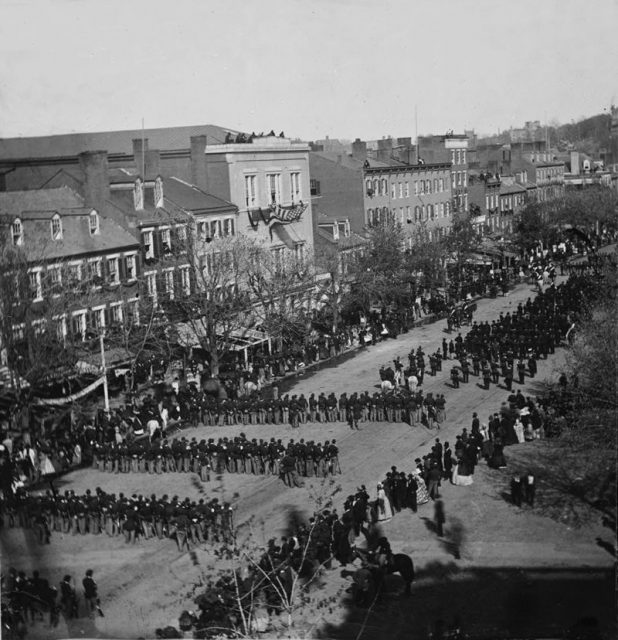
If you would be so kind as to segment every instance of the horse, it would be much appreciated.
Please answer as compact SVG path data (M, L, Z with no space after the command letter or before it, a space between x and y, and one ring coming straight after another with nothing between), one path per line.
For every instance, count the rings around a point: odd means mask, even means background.
M354 548L353 550L357 557L360 557L365 566L373 567L378 569L379 584L383 580L386 575L398 573L404 581L405 585L405 595L410 595L411 591L411 585L414 580L415 574L414 565L411 557L406 554L400 553L388 555L379 553L375 559L371 557L373 555L371 551L364 551L358 548ZM380 537L379 544L385 539Z

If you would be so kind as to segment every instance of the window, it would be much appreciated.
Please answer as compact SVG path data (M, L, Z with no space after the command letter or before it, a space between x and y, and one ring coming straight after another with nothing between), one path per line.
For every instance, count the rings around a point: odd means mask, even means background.
M425 217L425 207L426 206L422 205L420 207L420 221L422 221Z
M380 194L386 196L388 193L388 184L386 179L382 178L380 183L381 185Z
M217 238L221 236L221 220L211 220L209 227L209 236L212 238Z
M440 178L439 181L439 191L442 192L444 191L444 178Z
M169 228L161 228L160 232L161 246L162 251L164 255L167 254L171 254L172 250L171 241L171 233Z
M467 160L466 159L466 150L464 149L463 148L461 152L462 154L462 158L461 160L462 164L466 164Z
M381 193L380 182L378 179L374 179L373 181L373 185L374 195L380 195Z
M174 298L174 273L172 269L165 271L164 276L164 280L165 292L168 298L171 300Z
M70 284L74 286L80 283L82 277L81 272L81 266L80 262L75 264L70 264L68 268L68 277Z
M461 164L461 151L462 150L458 149L456 151L456 160L457 164Z
M414 181L414 193L415 195L419 195L419 185L418 181Z
M88 261L88 273L89 279L93 280L101 277L101 261L102 260L98 259Z
M290 174L291 188L291 199L292 203L298 203L301 199L301 191L300 172L293 172Z
M400 181L398 185L399 189L399 198L403 198L403 183L401 182Z
M127 304L128 316L129 322L133 325L140 325L139 300L134 299L128 301Z
M107 263L108 283L115 284L119 283L118 258L114 257L112 258L108 258Z
M411 222L411 208L410 206L406 206L406 220L409 222Z
M451 174L452 181L452 185L451 185L453 189L456 187L456 174L457 173L453 172Z
M234 218L225 218L223 221L223 235L227 237L228 236L235 236L235 222Z
M118 303L116 304L110 305L110 311L111 319L112 323L116 324L120 324L123 318L122 307L122 303Z
M466 187L467 185L467 172L465 171L462 172L462 176L463 186Z
M428 204L430 205L427 205L427 217L432 220L434 219L434 208L432 204Z
M404 197L408 198L410 196L410 192L409 183L408 181L405 182L404 193Z
M187 235L186 226L181 224L176 226L176 236L179 242L183 244L186 243L187 237Z
M486 209L488 209L489 211L490 205L490 199L488 195L486 195L485 198Z
M78 338L84 339L86 331L86 310L82 311L76 312L71 316L71 330L73 335Z
M248 208L257 207L256 175L254 175L246 175L245 178L245 193L246 207Z
M431 180L426 180L425 183L425 190L427 194L431 194L432 192L431 184Z
M156 303L157 298L156 275L155 271L145 274L146 286L148 296Z
M267 174L267 185L269 197L269 204L279 204L281 200L281 187L280 180L281 176L278 172L274 174Z
M29 272L29 283L31 298L34 300L38 300L42 299L42 291L41 272L39 268L37 270Z
M399 214L401 223L405 222L404 221L404 209L405 208L401 207L399 209Z
M105 308L96 308L91 311L91 315L93 327L98 330L104 329L106 325L105 320Z
M125 256L125 269L126 279L130 281L136 279L136 262L135 255Z
M11 226L13 245L16 246L21 246L23 243L23 227L20 219L16 218L13 222Z
M180 267L181 285L183 294L187 296L191 295L191 288L189 267Z
M366 190L366 195L370 196L370 197L374 195L373 185L371 180L369 179L368 178L365 182Z
M62 315L63 316L57 316L53 318L55 333L57 339L63 342L67 334L67 327L66 316Z
M99 233L100 229L98 212L92 211L89 216L89 230L91 235L95 235Z
M147 231L143 231L141 235L142 239L142 243L144 254L146 260L150 260L154 259L154 254L153 231L151 230Z
M320 191L320 183L318 180L314 179L310 179L310 195L313 196L319 196L321 192Z
M52 266L47 268L47 274L49 287L52 294L59 294L61 289L62 279L62 275L60 266Z
M462 186L462 172L457 172L457 184L458 186Z
M455 149L451 150L451 164L455 164Z
M439 182L437 178L434 178L433 183L433 189L434 193L437 193L439 190Z
M305 243L297 243L294 247L294 255L295 259L298 264L303 264L305 259Z
M391 197L392 199L396 199L397 195L396 190L396 183L394 182L392 183L391 184Z
M451 203L447 202L445 204L445 215L448 217L450 214L450 204Z
M62 224L60 216L56 214L52 217L51 224L51 235L53 240L57 240L62 239Z

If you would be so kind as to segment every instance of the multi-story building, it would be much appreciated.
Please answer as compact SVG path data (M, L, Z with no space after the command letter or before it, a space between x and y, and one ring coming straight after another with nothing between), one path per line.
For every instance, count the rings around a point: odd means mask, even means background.
M63 340L70 333L73 339L78 341L98 335L101 330L123 321L125 315L138 319L139 244L136 238L111 219L102 216L97 209L87 205L81 196L67 186L39 190L6 192L0 193L0 213L5 235L4 241L20 250L27 271L32 314L27 315L29 322L39 330L49 329L48 324L53 322L55 334ZM50 301L59 297L62 291L63 297L50 318ZM21 336L28 329L21 318L14 328Z
M472 170L469 179L470 213L473 225L481 232L508 234L513 233L515 221L528 200L526 188L516 183L514 176L502 176L490 173L479 173Z
M451 163L451 179L452 209L455 213L468 211L468 169L469 165L468 156L469 137L465 134L455 134L450 132L442 136L423 136L418 138L418 155L425 163Z
M309 160L311 179L311 191L314 219L318 223L320 213L337 219L344 218L349 220L351 231L361 235L366 228L363 188L363 167L367 155L358 158L336 153L316 152L309 153Z
M451 167L450 163L405 165L395 164L388 166L366 166L364 170L365 202L365 225L369 227L386 219L394 220L400 222L412 241L412 236L420 227L426 231L430 240L436 240L447 234L452 222Z
M313 253L313 228L309 163L309 147L304 143L295 143L286 138L273 135L251 138L246 141L207 146L204 139L202 148L193 149L192 168L195 185L205 176L205 190L236 205L239 210L238 233L260 240L276 252L290 250L299 261Z

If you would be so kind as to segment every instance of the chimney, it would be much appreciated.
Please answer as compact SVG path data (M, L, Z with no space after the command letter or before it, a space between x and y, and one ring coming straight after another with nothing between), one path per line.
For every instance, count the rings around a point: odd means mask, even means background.
M139 175L145 178L146 170L146 154L148 150L148 139L137 138L132 140L133 148L133 153L134 163Z
M190 151L191 173L191 180L193 184L204 191L208 191L208 174L206 158L206 148L207 140L205 135L190 137L191 146Z
M393 148L393 142L391 137L378 140L378 144L377 159L383 162L387 163L391 160L392 156Z
M145 153L145 172L144 179L152 180L156 178L160 173L160 152L157 148L157 150L147 150Z
M361 161L365 161L367 158L367 143L357 138L352 144L352 157L357 160Z
M108 162L107 151L87 151L79 154L79 161L80 167L84 175L84 198L87 205L100 210L106 210L106 202L109 198L109 185Z

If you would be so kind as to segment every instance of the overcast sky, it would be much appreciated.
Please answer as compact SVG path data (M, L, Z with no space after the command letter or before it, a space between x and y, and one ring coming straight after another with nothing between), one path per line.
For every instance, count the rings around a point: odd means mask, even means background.
M607 111L612 100L618 102L618 0L10 0L0 0L0 137L139 128L143 117L146 128L177 125L215 124L245 131L284 130L286 135L306 139L332 137L373 139L387 135L415 136L415 104L420 134L469 129L488 134L535 119L567 121Z

